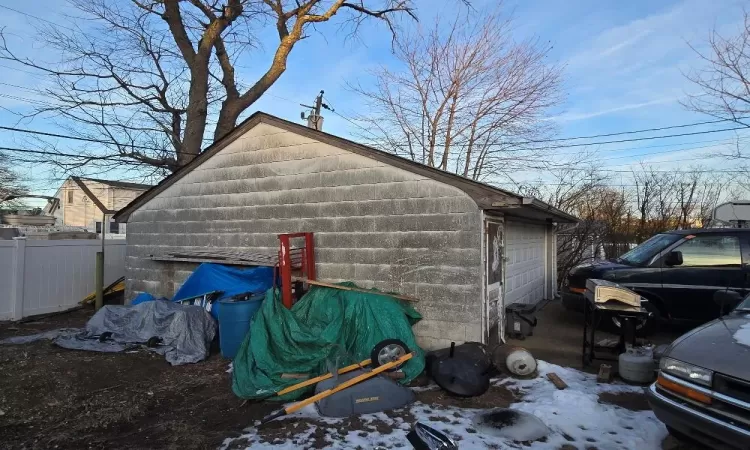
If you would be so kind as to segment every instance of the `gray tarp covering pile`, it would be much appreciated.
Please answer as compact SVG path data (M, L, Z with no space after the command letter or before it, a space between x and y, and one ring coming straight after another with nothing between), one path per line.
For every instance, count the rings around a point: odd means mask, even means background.
M83 330L79 328L61 328L30 335L14 336L0 340L0 344L8 344L13 345L26 344L42 340L53 340L61 336L70 336L81 333Z
M54 339L54 343L64 348L105 352L118 352L143 344L153 337L161 337L161 345L149 349L165 356L169 364L176 365L198 362L208 357L211 343L216 334L217 327L216 323L209 313L199 306L188 306L160 300L155 300L132 306L105 306L89 320L84 331L75 335L61 335ZM111 340L100 342L97 337L106 332L112 333Z

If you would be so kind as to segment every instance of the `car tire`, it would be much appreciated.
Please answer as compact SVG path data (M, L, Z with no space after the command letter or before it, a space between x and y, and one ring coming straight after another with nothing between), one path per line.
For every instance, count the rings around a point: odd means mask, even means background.
M661 314L658 308L651 302L647 302L642 306L650 312L651 312L651 316L636 326L636 337L645 337L653 335L658 331L661 318ZM620 334L620 322L613 316L605 316L602 320L600 327L604 331L615 334Z

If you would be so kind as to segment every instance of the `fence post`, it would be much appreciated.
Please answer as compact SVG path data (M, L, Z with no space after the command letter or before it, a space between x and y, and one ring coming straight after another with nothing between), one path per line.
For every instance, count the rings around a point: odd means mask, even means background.
M11 291L12 311L11 316L12 320L19 320L23 318L24 294L25 257L26 241L25 237L20 238L14 238L15 244L13 259L14 257L14 262L13 266L14 270Z
M103 305L104 271L104 252L97 252L95 262L95 311L101 309Z

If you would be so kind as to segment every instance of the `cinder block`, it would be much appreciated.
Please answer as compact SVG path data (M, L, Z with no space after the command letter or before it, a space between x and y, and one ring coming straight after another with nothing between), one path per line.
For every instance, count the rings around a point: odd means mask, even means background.
M481 324L470 324L466 326L466 342L481 342Z
M432 320L425 318L412 327L415 334L420 336L445 339L457 341L464 341L466 338L466 327L463 323Z
M426 337L417 335L416 338L417 343L423 350L428 351L438 350L440 349L449 348L452 342L456 342L456 346L465 342L463 341L452 341L448 339Z

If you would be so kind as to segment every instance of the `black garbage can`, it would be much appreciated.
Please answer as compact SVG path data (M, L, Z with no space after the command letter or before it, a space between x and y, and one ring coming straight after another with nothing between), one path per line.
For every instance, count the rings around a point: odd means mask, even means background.
M516 339L522 339L533 334L533 328L537 325L537 320L535 314L536 309L535 305L531 305L518 303L515 303L510 305L506 306L506 334L510 337Z

